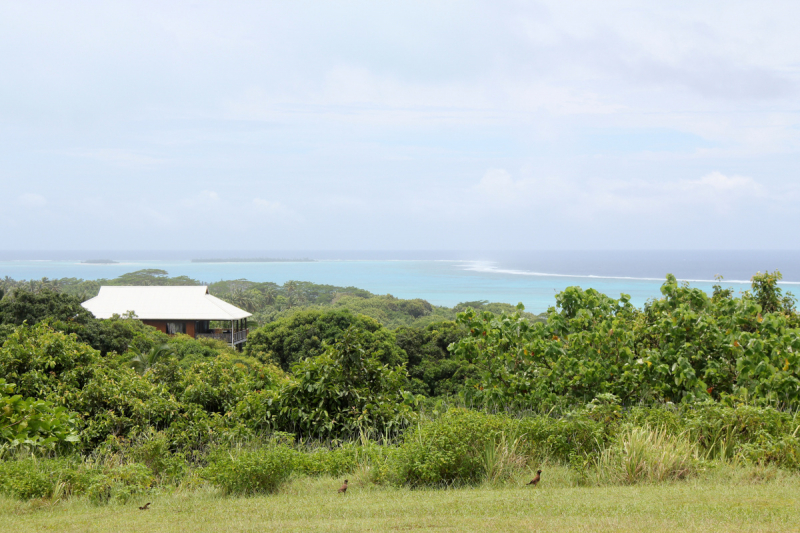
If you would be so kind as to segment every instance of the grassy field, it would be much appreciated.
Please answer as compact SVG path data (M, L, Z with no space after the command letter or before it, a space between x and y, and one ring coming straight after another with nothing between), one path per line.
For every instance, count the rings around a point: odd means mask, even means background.
M355 481L344 496L335 492L342 480L327 478L298 478L277 495L245 498L225 498L209 487L154 496L124 505L95 506L80 498L56 503L41 501L23 502L0 498L0 531L21 533L30 531L89 532L193 531L202 532L245 531L478 531L484 533L499 531L730 531L765 532L800 531L800 478L776 471L742 470L719 472L693 480L668 484L625 487L574 487L565 469L553 468L544 473L542 485L534 489L517 485L439 490L412 490L381 487ZM137 507L147 501L153 502L149 511L139 511Z

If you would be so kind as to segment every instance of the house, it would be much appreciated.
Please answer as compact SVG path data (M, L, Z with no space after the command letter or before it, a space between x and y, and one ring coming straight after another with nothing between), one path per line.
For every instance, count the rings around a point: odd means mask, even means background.
M225 341L234 347L246 341L248 332L247 319L251 314L209 294L207 286L102 286L97 296L84 302L82 306L91 312L97 318L102 319L131 312L144 323L152 326L167 334L183 333L195 338L213 338ZM222 322L224 327L211 328L211 322Z

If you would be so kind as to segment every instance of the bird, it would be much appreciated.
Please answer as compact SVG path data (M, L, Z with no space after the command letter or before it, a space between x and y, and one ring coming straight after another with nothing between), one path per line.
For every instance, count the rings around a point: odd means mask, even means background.
M144 506L140 506L139 509L140 510L148 510L150 505L151 505L151 502L147 502Z
M343 484L338 490L338 493L346 493L347 487L348 489L348 480L346 479Z
M535 477L526 485L530 485L537 486L540 480L540 475L542 471L538 470Z

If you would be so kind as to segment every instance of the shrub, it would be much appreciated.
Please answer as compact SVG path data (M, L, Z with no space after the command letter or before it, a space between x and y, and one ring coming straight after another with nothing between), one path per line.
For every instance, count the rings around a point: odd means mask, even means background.
M485 479L486 469L485 449L490 445L494 445L509 427L509 421L505 416L491 415L465 409L452 408L436 420L421 424L417 428L406 432L403 442L392 456L392 469L390 480L396 483L412 485L441 485L457 483L474 483Z
M102 468L85 468L79 471L72 482L70 488L73 494L85 495L94 504L105 504L113 501L123 503L127 502L134 496L147 491L151 486L154 480L152 473L146 466L141 464L132 463Z
M52 497L58 493L63 496L84 496L94 503L107 503L111 501L127 502L132 496L149 490L154 480L152 473L145 465L133 463L123 464L105 464L101 462L78 462L66 458L54 459L39 459L31 457L0 462L0 492L23 500Z
M16 288L10 295L0 301L0 323L20 325L26 322L32 325L49 318L59 320L75 320L84 323L92 319L91 313L81 306L81 298L61 293L48 288L37 291L33 291Z
M165 432L158 432L151 428L133 439L125 453L136 462L146 465L161 481L169 483L176 483L182 479L189 467L185 453L172 451L172 444Z
M222 414L233 409L236 405L251 389L253 385L245 371L233 365L229 365L222 361L212 359L207 362L199 363L195 365L187 371L178 387L181 401L198 405L206 411Z
M40 461L33 457L24 459L0 462L0 491L5 494L23 500L35 498L43 498L51 496L54 488L54 484L49 472L45 469L41 468Z
M462 388L467 378L472 376L474 369L469 363L458 358L448 350L448 346L464 337L467 331L452 321L443 321L433 323L424 328L402 326L395 331L398 346L408 354L407 365L409 376L414 384L414 392L430 396L456 395Z
M68 412L64 407L56 407L50 402L14 395L15 384L6 383L5 379L0 378L0 453L9 448L21 447L54 449L59 446L63 448L79 441L77 429L78 425L77 414Z
M524 436L524 440L520 444L520 452L537 461L550 460L565 462L569 462L571 457L590 457L596 455L609 441L613 434L616 426L591 417L584 409L568 413L564 416L559 418L544 415L528 416L515 421L518 433Z
M498 315L469 309L458 315L457 322L469 332L452 347L455 355L478 366L477 379L470 379L464 393L484 406L523 409L557 405L583 403L604 393L614 394L626 404L671 402L689 404L701 401L731 397L782 407L800 407L800 316L795 312L793 299L781 296L775 286L780 274L754 276L752 295L748 292L737 298L717 287L712 298L700 289L681 284L670 274L661 288L663 298L649 301L641 311L632 306L626 294L615 300L594 290L571 286L556 296L556 306L549 308L546 321L532 324L519 313Z
M209 465L203 472L203 476L226 494L247 495L262 493L275 493L290 477L294 468L294 452L288 445L278 444L255 450L238 450L217 452Z
M323 447L305 450L297 450L295 457L295 472L312 476L325 475L336 477L355 472L359 467L371 466L382 464L386 459L388 447L379 445L371 441L363 441L361 442L347 442L338 447L331 448Z
M414 417L415 400L412 394L404 390L408 378L403 367L389 367L367 352L362 344L363 336L361 331L351 327L342 336L335 346L329 346L325 353L297 364L293 369L294 378L281 389L277 409L283 430L290 430L306 436L323 437L333 436L338 438L353 436L365 431L377 433L395 433L405 428Z
M0 376L17 385L16 392L24 396L42 399L54 399L47 397L59 390L80 390L92 376L95 367L101 360L99 353L87 345L79 342L74 336L55 331L45 324L41 323L33 326L21 325L8 337L0 350Z
M323 312L316 310L301 311L266 325L250 333L245 348L247 354L258 358L264 362L276 364L286 371L290 370L291 365L305 358L318 356L327 350L325 343L331 344L344 334L349 327L356 327L361 333L361 341L364 351L369 357L376 358L384 364L392 366L405 363L407 357L404 351L396 345L394 334L385 328L377 321L367 316L354 314L347 309Z
M280 393L275 390L270 389L259 391L253 391L247 394L236 406L231 414L229 423L234 424L240 424L249 429L255 432L262 432L275 429L279 424L278 418L280 409L279 405Z

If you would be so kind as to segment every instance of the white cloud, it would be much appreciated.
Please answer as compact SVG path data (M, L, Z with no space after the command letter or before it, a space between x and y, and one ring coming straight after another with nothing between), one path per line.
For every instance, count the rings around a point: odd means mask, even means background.
M283 216L295 216L295 213L278 201L271 201L256 197L252 202L253 206L256 208L256 212L270 215Z
M566 178L554 179L514 178L504 169L489 169L478 183L467 190L467 201L471 209L490 209L493 216L516 213L505 208L525 206L535 208L536 213L545 216L565 217L587 221L602 220L608 216L639 217L666 222L689 212L701 217L727 216L746 204L756 205L770 201L773 208L790 202L794 191L788 188L780 194L772 193L761 183L750 177L714 171L695 179L684 179L665 181L638 179L627 180L594 178L579 180Z
M484 198L503 203L513 203L522 200L531 195L535 192L535 182L531 179L526 179L514 180L506 170L502 169L489 169L474 188L472 189Z
M101 233L116 246L216 246L236 238L240 246L265 246L249 231L230 232L228 221L282 230L269 233L301 247L343 242L356 248L365 228L387 238L375 246L459 246L473 235L461 224L445 235L430 230L462 217L485 217L487 232L507 227L510 246L529 246L530 224L551 223L548 235L567 242L580 232L598 231L612 247L631 247L654 241L643 234L653 227L709 226L719 220L735 231L741 247L760 246L763 238L734 215L754 206L773 230L773 241L797 248L791 228L798 225L796 173L800 148L797 110L800 82L799 2L770 0L768 7L737 1L720 10L715 3L605 1L317 3L312 11L292 2L205 4L189 1L96 9L81 0L40 9L18 2L0 22L0 47L20 51L1 58L7 83L0 84L0 114L9 144L1 175L12 205L0 211L3 246L34 246L50 237L57 246L92 247ZM72 230L64 243L23 221L46 218ZM716 246L717 239L689 230L678 246ZM127 212L145 225L164 225L176 231L127 231ZM663 151L661 137L641 134L662 130L686 143ZM103 197L96 207L82 207L87 193ZM624 142L601 137L617 131ZM16 223L23 231L2 231Z
M765 195L765 190L763 186L752 178L744 176L735 175L727 176L718 171L714 171L696 180L680 180L672 187L685 193L706 197L713 197L721 195L746 198L759 197Z
M184 198L181 203L184 207L191 208L216 208L221 202L219 195L214 191L203 190L188 198Z
M163 163L162 159L131 150L123 149L99 149L93 150L64 151L64 153L71 156L85 158L110 163L121 166L147 166Z
M38 194L30 193L25 193L18 197L19 204L25 207L32 208L39 208L43 207L48 204L46 198Z

